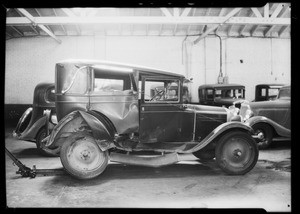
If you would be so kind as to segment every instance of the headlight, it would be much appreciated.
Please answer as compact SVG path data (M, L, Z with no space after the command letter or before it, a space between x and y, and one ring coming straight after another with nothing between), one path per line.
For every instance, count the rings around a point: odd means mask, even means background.
M243 121L245 121L252 117L253 116L253 112L248 104L242 104L241 108L240 109L240 116L242 117Z
M227 122L232 121L240 120L239 121L241 120L236 117L239 117L239 109L233 106L229 106L229 108L227 110Z

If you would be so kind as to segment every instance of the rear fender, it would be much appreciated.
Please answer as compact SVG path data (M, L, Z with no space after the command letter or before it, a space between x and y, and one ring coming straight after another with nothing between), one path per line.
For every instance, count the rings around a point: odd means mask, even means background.
M187 152L195 152L199 150L200 150L216 140L219 137L228 132L232 130L239 130L247 132L251 135L253 134L254 136L254 132L253 130L250 126L245 124L246 123L237 122L231 121L233 122L227 122L222 124L217 127L208 135L204 138L201 142L191 149L186 151Z
M253 117L252 117L245 122L245 124L251 126L252 128L255 124L262 123L270 125L276 131L278 135L285 137L291 137L291 131L288 129L284 127L272 120L266 117L262 116L255 116Z
M60 120L58 124L54 128L45 146L50 149L57 149L57 147L61 147L65 139L75 132L84 132L91 133L100 147L100 149L104 151L112 147L112 143L113 137L111 134L111 132L104 122L101 121L91 114L92 113L81 111L73 111Z

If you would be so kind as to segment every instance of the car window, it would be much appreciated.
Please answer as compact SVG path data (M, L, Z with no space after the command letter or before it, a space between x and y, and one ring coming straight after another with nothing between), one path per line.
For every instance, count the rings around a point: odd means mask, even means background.
M262 88L261 91L261 96L266 96L266 88Z
M116 79L109 79L95 78L94 88L94 92L109 91L123 91L124 85L124 80Z
M147 102L179 102L179 81L177 80L163 80L155 81L157 80L146 79L145 82L144 97L144 101Z
M87 92L88 88L88 81L87 68L79 68L68 78L67 79L64 83L62 91L64 93L68 93L83 94Z
M222 96L222 91L220 90L215 90L215 97L218 98Z
M272 97L276 97L278 95L279 89L277 88L270 88L269 91L269 96Z
M206 99L208 100L212 100L213 98L213 89L206 89Z
M280 90L278 95L278 99L290 99L290 89L284 89Z

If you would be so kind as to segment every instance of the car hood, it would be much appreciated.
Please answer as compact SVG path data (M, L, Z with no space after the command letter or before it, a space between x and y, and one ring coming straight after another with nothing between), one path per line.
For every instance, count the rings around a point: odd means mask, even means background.
M290 100L278 99L275 100L267 101L251 102L249 104L252 109L263 108L277 107L286 107L288 104L289 106Z

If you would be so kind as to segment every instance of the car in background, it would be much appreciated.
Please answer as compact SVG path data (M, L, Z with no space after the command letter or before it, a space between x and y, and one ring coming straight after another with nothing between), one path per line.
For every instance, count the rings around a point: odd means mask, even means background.
M48 155L48 153L41 148L43 148L43 144L42 140L48 135L57 123L56 117L55 102L55 87L54 83L41 83L36 86L34 90L33 101L33 105L25 111L19 120L16 127L13 131L13 137L17 138L17 139L26 141L35 142L38 149L40 153L44 155Z
M262 101L275 100L281 87L285 85L283 84L257 84L255 88L255 97L254 102Z
M245 96L245 86L238 84L207 84L199 86L198 90L199 102L201 105L222 106L228 107L234 104L244 100Z
M256 164L258 157L258 151L256 139L252 128L233 115L231 110L224 107L185 104L183 97L184 84L187 79L182 75L162 70L132 65L103 61L70 59L56 63L55 85L56 99L55 103L58 122L48 138L45 145L48 150L58 155L65 170L71 175L79 179L91 179L101 174L109 162L157 167L176 163L192 153L202 161L216 161L217 165L226 173L234 175L241 175L250 171ZM151 90L158 86L163 86L163 88Z
M277 140L290 140L291 134L291 94L290 85L281 87L277 96L275 100L268 101L254 102L249 103L245 102L241 104L240 114L244 121L253 128L256 133L261 136L261 140L258 144L259 149L264 149L270 146L271 142Z

